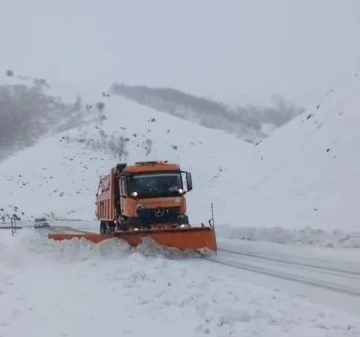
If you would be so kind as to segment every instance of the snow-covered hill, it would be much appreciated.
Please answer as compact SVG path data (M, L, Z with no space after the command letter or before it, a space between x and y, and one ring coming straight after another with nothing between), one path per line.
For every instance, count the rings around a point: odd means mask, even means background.
M326 229L355 230L360 231L360 211L358 199L360 180L360 100L360 78L354 75L346 84L326 93L318 105L308 110L300 116L283 127L274 131L272 135L256 147L251 160L252 171L246 185L238 189L238 197L234 206L240 204L238 222L246 226L257 226L299 228L308 227ZM256 236L255 230L251 232Z
M251 150L251 145L221 131L211 130L137 104L119 97L103 97L101 93L92 90L80 93L84 103L93 108L88 109L87 123L83 126L46 138L36 145L21 152L1 164L0 173L2 180L0 196L0 208L3 214L11 215L16 213L23 218L52 213L58 217L94 219L94 203L100 175L105 175L119 162L129 162L149 160L168 160L180 163L185 170L189 170L193 173L194 189L189 195L189 214L191 222L207 221L210 217L210 203L220 197L219 190L212 188L221 175L226 174L228 167L236 167L238 157L230 155L230 149L244 156L248 156ZM69 95L65 87L51 84L51 89ZM95 105L102 100L105 104L104 111L100 112Z
M13 153L17 151L28 147L35 144L37 140L55 132L64 131L77 125L82 125L86 120L85 109L81 101L81 97L77 95L77 91L67 85L68 91L64 90L64 86L57 82L55 87L50 85L44 79L34 78L30 78L14 75L9 71L12 76L0 76L0 162Z
M347 233L360 231L360 213L357 201L358 187L360 183L360 155L357 150L360 144L360 122L358 97L360 93L360 82L358 77L353 77L346 85L327 93L319 104L275 132L267 139L255 147L221 131L211 130L162 113L116 96L106 97L95 91L81 92L83 102L92 106L87 115L85 125L45 139L35 146L17 154L0 165L0 175L2 179L0 198L0 213L9 215L16 213L24 218L53 212L55 216L69 218L93 219L95 194L99 176L107 173L117 162L160 159L179 162L184 168L193 172L194 190L188 195L190 221L195 222L206 221L209 217L210 202L215 202L215 220L218 225L218 233L224 237L281 242L329 242L333 245L342 243L354 247L359 245L359 236ZM69 98L73 90L64 84L50 87ZM95 105L100 101L105 101L104 113L99 113Z

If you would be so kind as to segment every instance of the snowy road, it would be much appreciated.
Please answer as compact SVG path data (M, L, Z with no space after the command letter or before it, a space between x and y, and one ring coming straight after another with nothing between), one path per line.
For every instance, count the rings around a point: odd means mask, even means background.
M307 257L299 258L290 254L281 256L267 252L259 253L248 252L242 248L234 249L233 247L229 249L226 241L220 241L217 256L209 257L204 258L208 261L233 268L282 279L288 281L300 283L306 285L320 288L360 298L360 264L350 264L346 267L339 263L330 263L325 260L314 257ZM49 229L53 232L80 233L86 233L89 231L63 226L54 226Z
M360 315L360 249L335 249L319 247L284 245L262 242L254 242L234 240L226 240L218 239L219 249L218 256L211 257L211 263L215 263L228 273L228 268L232 269L231 274L247 282L272 289L302 296L329 306Z
M353 250L343 256L336 253L342 251L325 248L319 248L315 251L308 252L305 248L296 251L284 246L282 254L272 249L281 245L271 245L260 242L237 242L233 240L220 240L217 256L203 258L208 262L216 264L220 267L230 268L243 278L245 272L252 281L256 275L255 281L258 285L293 293L323 302L331 306L337 307L350 312L355 312L360 315L360 276L359 251L355 255ZM90 231L56 225L51 230L55 232L82 233Z
M360 297L360 272L324 267L326 266L309 264L288 260L282 260L274 258L247 253L232 251L227 249L219 248L219 257L208 257L207 260L220 264L236 268L279 278L290 281L299 282L304 284L322 288L353 296Z
M360 298L330 290L309 286L318 293L322 290L327 291L327 297L342 296L334 305L325 305L311 297L305 298L299 289L290 290L280 283L304 285L300 282L291 282L278 276L267 276L258 271L250 271L199 258L168 259L155 252L131 249L117 240L111 240L98 245L85 242L57 242L47 239L46 234L49 230L22 229L12 238L10 231L4 231L0 237L0 336L15 337L26 334L30 337L52 336L57 337L97 337L104 334L109 337L126 335L137 336L149 336L149 331L156 331L157 336L205 336L212 337L238 336L325 337L358 337L360 333L360 316L354 312L350 313L339 309L341 302L353 297L358 303ZM335 283L332 277L344 278L339 284L347 279L341 272L332 270L313 271L312 267L286 263L282 261L268 261L261 257L248 256L220 251L213 259L251 266L255 269L273 269L280 274L286 270L298 276L296 268L307 271L320 283L324 283L324 272L329 278L329 282ZM51 231L79 232L71 227L53 227ZM288 259L298 260L300 256L290 256L287 251ZM249 253L249 247L240 251ZM229 244L230 251L235 249Z
M293 257L294 261L273 259L265 256L253 256L246 253L232 252L220 248L218 257L207 258L212 263L216 263L220 267L226 268L226 274L229 268L233 270L231 274L246 282L250 282L254 284L276 290L298 295L303 296L311 300L326 304L331 307L337 308L360 315L360 273L355 271L345 270L339 268L329 268L321 261L314 259L314 265L300 263Z

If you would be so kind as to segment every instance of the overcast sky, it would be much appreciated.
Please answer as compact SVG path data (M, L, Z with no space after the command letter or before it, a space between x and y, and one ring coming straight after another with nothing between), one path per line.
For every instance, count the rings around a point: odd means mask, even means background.
M360 0L149 0L0 0L0 14L1 68L32 76L44 77L104 88L114 81L137 84L168 86L207 96L239 102L244 97L254 103L263 101L273 94L280 94L299 103L305 104L325 92L345 76L356 72L360 67Z

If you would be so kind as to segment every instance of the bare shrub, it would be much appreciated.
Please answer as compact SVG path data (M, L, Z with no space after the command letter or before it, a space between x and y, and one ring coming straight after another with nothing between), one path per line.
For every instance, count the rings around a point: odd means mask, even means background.
M146 139L144 143L144 148L146 152L145 154L146 154L147 157L151 152L152 150L152 140L150 139Z
M105 108L105 103L103 102L98 102L96 105L97 108L100 113L102 113Z
M113 153L114 157L118 158L120 160L124 159L122 158L127 158L128 154L128 152L126 148L127 144L127 140L125 137L121 136L118 138L116 139L113 135L108 142L108 146L111 152Z

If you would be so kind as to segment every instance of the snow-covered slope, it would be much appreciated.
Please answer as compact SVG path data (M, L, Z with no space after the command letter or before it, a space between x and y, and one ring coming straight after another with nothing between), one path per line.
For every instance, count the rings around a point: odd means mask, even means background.
M359 99L360 91L360 78L356 76L343 86L327 93L319 104L306 112L280 129L275 130L271 136L256 147L251 160L252 171L249 173L250 177L246 186L238 189L238 198L235 203L239 205L238 223L247 226L273 226L293 228L308 227L327 229L360 230L360 211L358 199L360 182L360 103Z
M23 76L0 76L0 162L13 153L17 151L33 145L40 139L54 133L67 130L77 125L81 125L86 122L87 116L85 113L85 109L82 105L81 98L77 95L77 91L67 86L65 91L65 86L60 83L56 83L56 86L50 86L44 79L21 77Z
M191 222L207 221L210 217L210 202L219 197L220 190L212 188L221 175L226 174L227 168L237 165L237 158L228 154L231 149L242 155L251 152L251 145L221 131L211 130L159 112L118 97L104 97L92 90L81 93L83 102L92 106L88 113L88 120L91 116L92 121L84 126L44 139L37 145L22 151L0 165L0 175L2 179L0 197L0 208L4 209L3 213L13 214L16 206L18 215L24 218L53 212L57 216L87 219L94 218L94 203L100 175L108 174L110 168L123 161L166 160L179 162L185 170L189 170L193 173L194 189L189 195L189 214ZM103 113L99 112L95 105L101 100L106 104ZM62 85L60 92L68 93ZM60 87L51 85L52 90L56 90Z
M78 88L74 86L70 83L58 81L51 81L40 78L35 78L19 75L8 76L4 75L0 75L0 85L20 85L31 86L35 84L39 85L43 85L45 92L52 95L60 97L63 102L73 102L76 98L81 92Z
M25 217L53 212L56 216L87 219L94 218L94 201L99 175L106 174L116 162L160 159L173 160L194 173L194 190L188 195L190 219L194 222L206 221L209 216L209 203L215 201L215 220L218 225L227 224L232 227L218 226L218 234L224 237L281 242L319 243L329 245L343 245L355 247L359 245L359 235L349 235L350 230L360 232L360 217L357 199L360 176L359 133L360 129L359 104L360 82L358 77L354 77L344 86L327 93L319 104L288 124L274 132L271 137L254 147L220 131L211 130L159 112L118 97L105 97L93 90L82 92L83 103L92 105L85 126L48 138L37 145L18 154L0 165L2 188L0 192L0 213L14 214L14 206L18 207L17 213L25 212ZM65 84L51 87L70 98L74 88L68 89ZM95 108L98 101L105 101L105 120L101 121L101 115Z

